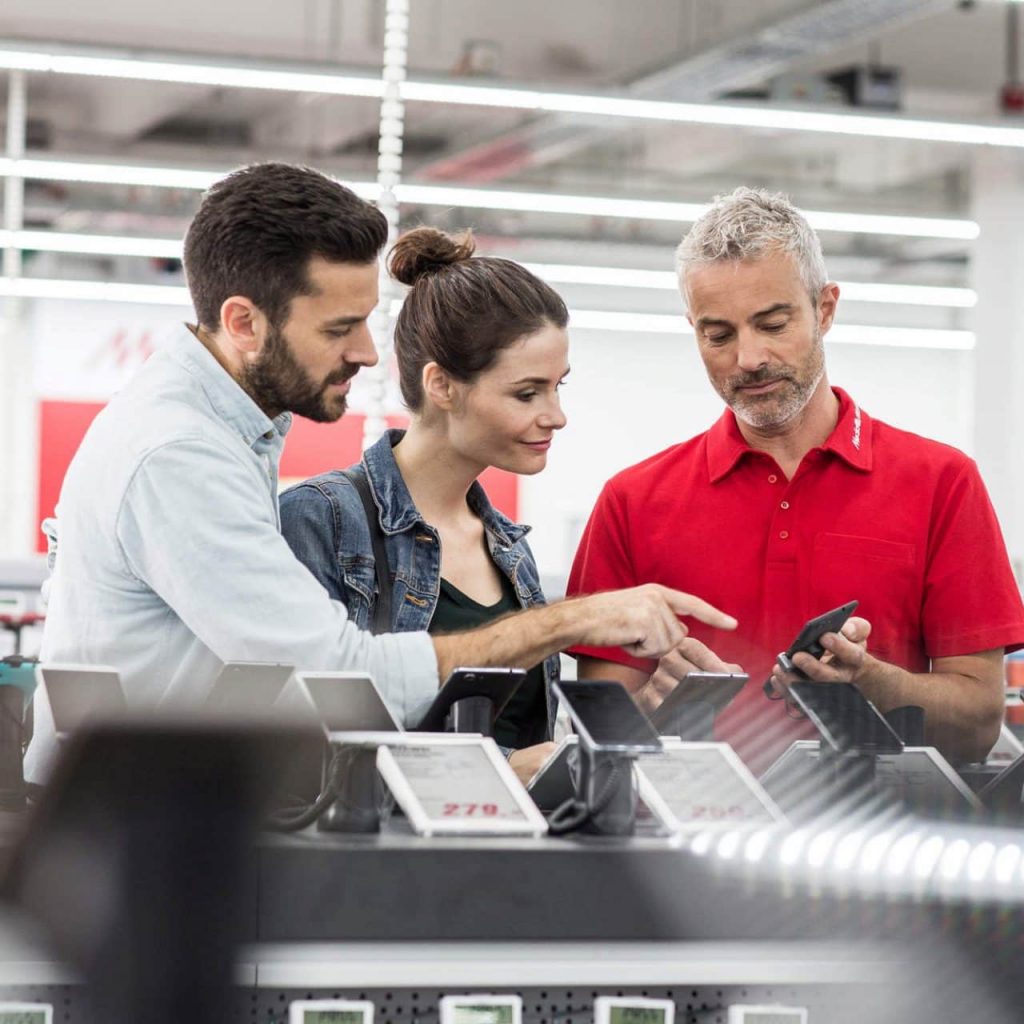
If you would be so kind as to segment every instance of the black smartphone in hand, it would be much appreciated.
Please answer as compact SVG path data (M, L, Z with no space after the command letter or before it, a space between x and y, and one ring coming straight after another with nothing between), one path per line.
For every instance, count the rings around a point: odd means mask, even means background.
M826 652L820 641L826 633L838 633L860 603L854 600L807 621L792 644L778 656L779 663L783 668L804 678L807 677L791 664L793 656L798 653L807 653L816 658L820 658ZM772 697L774 693L770 676L763 686L763 690L766 696Z

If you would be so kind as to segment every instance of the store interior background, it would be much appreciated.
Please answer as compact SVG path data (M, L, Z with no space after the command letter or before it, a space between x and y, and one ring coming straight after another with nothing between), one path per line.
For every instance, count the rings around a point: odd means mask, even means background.
M1024 473L1017 436L1024 376L1024 148L604 117L580 118L477 106L413 102L406 104L404 182L610 199L699 203L743 183L787 192L803 210L940 219L976 239L920 237L896 229L821 231L831 277L849 286L827 354L830 376L874 416L955 445L979 460L1018 571L1024 563ZM1024 113L1002 112L1001 93L1012 76L1013 3L892 0L637 0L517 0L411 0L409 77L597 94L609 90L648 98L757 104L861 113L826 76L845 69L893 69L900 116L1024 127ZM522 212L453 204L402 205L402 226L474 227L480 251L562 268L570 278L582 267L661 271L652 288L627 285L625 273L595 285L551 279L569 304L572 374L563 396L569 424L555 440L546 471L534 477L491 481L501 505L534 528L530 539L552 594L562 586L580 530L605 479L627 465L706 428L722 410L681 320L682 302L671 281L673 251L687 224L607 213ZM27 73L27 157L216 171L267 158L311 164L348 181L373 182L377 159L379 101L372 98L57 74ZM191 310L170 290L160 303L75 298L72 285L47 297L17 297L27 286L5 277L0 297L0 588L33 587L43 573L37 522L50 511L62 471L91 415ZM375 0L227 0L142 4L121 0L2 0L0 41L63 43L95 55L100 47L172 51L256 69L283 61L376 72L383 48L384 4ZM27 180L24 195L24 230L179 241L199 200L195 189ZM170 257L80 254L24 249L24 281L109 282L181 289L180 266ZM293 480L355 459L370 388L361 376L352 391L352 417L335 428L303 426L288 443L282 475ZM912 302L858 300L855 285L928 285ZM10 89L9 73L0 70L0 117ZM403 416L396 389L390 389L386 413Z

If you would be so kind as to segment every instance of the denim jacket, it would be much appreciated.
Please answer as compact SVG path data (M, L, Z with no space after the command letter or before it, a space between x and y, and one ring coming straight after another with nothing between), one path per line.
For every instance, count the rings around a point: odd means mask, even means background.
M294 552L334 599L345 604L354 623L364 630L370 627L376 602L376 574L369 529L359 494L341 471L332 471L312 478L284 492L280 498L282 533ZM392 628L395 633L428 629L440 594L441 554L439 534L418 513L391 450L405 433L393 428L364 453L362 461L353 468L366 474L377 510L392 581ZM468 505L483 522L490 558L512 585L522 608L545 604L535 560L525 539L529 527L513 523L492 506L482 487L475 481L468 494ZM555 654L543 663L550 733L555 711L550 685L558 679L560 660Z

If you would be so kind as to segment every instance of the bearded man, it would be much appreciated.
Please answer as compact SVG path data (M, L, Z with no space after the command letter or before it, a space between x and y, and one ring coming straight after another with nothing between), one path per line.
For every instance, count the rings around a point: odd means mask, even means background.
M378 360L367 322L378 300L378 256L387 239L387 222L379 210L316 170L275 162L241 169L215 184L204 197L185 239L184 262L197 320L151 358L95 419L68 469L54 519L46 522L52 573L41 660L115 667L131 706L201 705L224 661L267 661L308 669L369 671L398 717L415 724L445 678L457 664L532 666L572 643L626 644L635 654L660 657L686 637L680 615L695 615L728 630L732 619L694 598L654 586L529 609L475 630L433 637L424 631L375 637L357 628L281 537L277 492L279 460L293 412L324 423L342 417L353 375ZM57 748L49 703L40 698L25 774L43 782Z
M772 696L782 696L792 678L773 665L806 620L856 598L860 618L824 638L825 658L797 655L795 665L819 683L852 682L883 711L910 704L925 709L927 739L956 763L984 758L998 735L1003 712L1002 655L1024 643L1024 610L993 509L974 462L957 450L876 421L827 379L823 343L835 317L840 288L827 277L820 242L802 215L782 196L743 187L717 200L688 233L676 254L680 286L709 380L728 408L710 430L617 474L604 488L585 530L570 574L569 594L583 594L650 581L694 591L735 614L741 626L732 634L698 627L679 649L656 661L586 646L575 647L581 677L617 679L633 691L641 706L655 707L687 671L745 668L752 680L718 721L718 738L730 741L753 768L764 768L795 738L813 735L807 724L790 720L784 702L768 703L761 686L770 676Z

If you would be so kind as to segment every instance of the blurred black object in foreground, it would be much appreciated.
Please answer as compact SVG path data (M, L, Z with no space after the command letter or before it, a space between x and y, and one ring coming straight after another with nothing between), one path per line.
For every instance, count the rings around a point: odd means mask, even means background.
M185 1018L198 1024L220 1024L229 1017L235 947L246 929L243 914L254 906L255 882L251 860L254 832L276 797L296 750L309 742L309 733L294 726L160 721L100 724L73 737L15 849L3 881L4 896L32 916L49 934L60 954L85 973L95 1019L111 1024L177 1024Z

